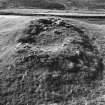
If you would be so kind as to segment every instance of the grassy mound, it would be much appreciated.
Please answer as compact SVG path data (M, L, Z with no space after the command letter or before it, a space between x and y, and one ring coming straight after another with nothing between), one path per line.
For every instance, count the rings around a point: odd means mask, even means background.
M46 18L48 19L44 19L32 20L29 24L23 31L23 35L20 36L17 41L18 45L16 49L17 49L15 54L11 56L12 62L11 64L5 66L4 69L6 72L1 76L0 83L0 101L1 105L27 105L25 104L32 105L47 105L56 103L58 105L74 105L81 104L85 105L86 104L84 99L88 99L90 98L93 91L91 90L95 90L98 86L98 83L96 83L102 79L102 74L104 69L103 58L95 43L94 44L94 39L91 37L89 32L83 27L78 27L78 26L71 23L71 21L58 18ZM75 100L74 102L72 101Z

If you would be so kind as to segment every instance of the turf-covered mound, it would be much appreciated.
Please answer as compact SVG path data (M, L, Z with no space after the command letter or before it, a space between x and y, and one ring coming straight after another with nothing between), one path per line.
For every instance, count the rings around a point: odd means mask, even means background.
M27 27L23 30L23 35L19 37L18 41L17 39L18 44L16 53L12 56L13 60L11 64L6 67L9 73L4 75L8 75L4 78L6 79L0 81L1 82L0 87L0 91L1 95L0 102L3 105L47 105L55 103L58 105L72 105L73 101L72 100L77 98L80 97L88 97L90 93L91 95L92 89L96 88L95 82L99 80L102 76L102 75L104 68L103 59L98 49L93 40L90 36L88 31L85 28L74 25L68 20L63 20L59 18L48 18L46 19L32 20ZM84 104L84 100L81 100L80 105Z

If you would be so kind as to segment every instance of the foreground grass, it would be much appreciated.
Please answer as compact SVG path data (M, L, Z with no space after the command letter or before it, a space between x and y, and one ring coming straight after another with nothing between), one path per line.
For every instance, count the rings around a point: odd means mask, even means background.
M0 88L0 101L1 105L27 105L25 104L32 105L54 105L52 104L59 105L105 105L104 99L105 93L104 94L105 88L105 83L104 79L105 79L104 73L105 57L104 53L105 49L104 42L105 44L104 28L104 24L103 26L97 25L90 25L90 24L74 20L64 20L60 18L50 18L44 19L32 20L33 18L29 18L22 17L24 18L10 19L6 19L1 21L1 41L0 45L2 50L0 51L1 55L4 54L0 58ZM6 25L2 24L8 21Z

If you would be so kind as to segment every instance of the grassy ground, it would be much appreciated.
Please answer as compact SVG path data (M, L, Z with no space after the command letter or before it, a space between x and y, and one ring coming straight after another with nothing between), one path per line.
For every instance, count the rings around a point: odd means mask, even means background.
M72 19L53 18L43 17L24 17L18 16L14 17L8 16L10 17L1 17L0 20L0 104L3 105L105 105L105 74L104 68L105 62L105 53L104 55L105 47L105 25L93 24L88 23Z
M6 13L4 12L9 13L15 13L20 14L18 13L24 14L28 14L41 13L39 12L44 13L79 13L92 14L104 14L105 13L104 9L102 10L95 10L97 11L93 10L94 11L90 10L81 9L79 10L58 10L54 9L56 10L48 9L23 9L25 8L20 9L16 8L14 9L8 8L10 9L1 9L0 12L2 12Z

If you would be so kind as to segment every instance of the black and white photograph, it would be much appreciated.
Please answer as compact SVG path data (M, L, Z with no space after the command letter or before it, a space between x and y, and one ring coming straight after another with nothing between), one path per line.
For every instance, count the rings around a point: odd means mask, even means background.
M105 105L105 0L0 0L0 105Z

